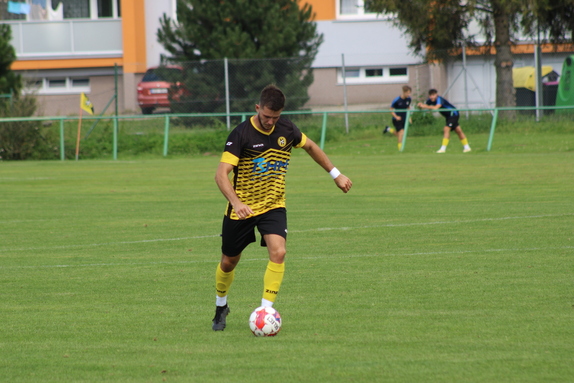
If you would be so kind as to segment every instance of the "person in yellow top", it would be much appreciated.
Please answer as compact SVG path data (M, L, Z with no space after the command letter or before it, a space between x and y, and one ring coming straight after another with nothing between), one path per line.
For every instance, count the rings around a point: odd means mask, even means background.
M301 132L293 122L281 116L285 103L285 96L279 88L273 85L269 85L261 91L259 103L255 105L256 114L240 124L229 134L222 157L216 172L215 181L228 202L222 225L222 256L216 270L216 311L212 323L212 330L221 331L226 327L226 318L230 311L227 301L228 292L234 278L234 272L243 251L249 244L256 241L255 228L261 233L261 245L268 248L269 260L264 277L264 288L261 306L272 306L278 293L283 278L286 249L287 225L285 198L285 177L288 167L292 148L303 148L313 160L332 176L336 185L346 194L352 186L352 181L338 170L319 146ZM232 180L228 177L233 172Z

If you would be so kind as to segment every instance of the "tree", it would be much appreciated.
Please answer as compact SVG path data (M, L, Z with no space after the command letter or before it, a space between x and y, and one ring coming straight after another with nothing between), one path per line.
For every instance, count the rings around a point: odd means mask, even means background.
M11 68L12 63L16 60L16 56L14 48L10 43L11 39L11 30L9 24L0 24L0 94L10 94L17 98L22 87L22 83L21 76L12 71ZM5 99L0 99L0 101Z
M9 25L0 23L0 94L10 94L11 98L0 98L0 118L21 117L33 116L37 107L36 99L33 95L19 96L22 89L22 80L20 75L11 70L11 65L16 59L15 51L11 44L11 30ZM45 141L41 134L41 123L37 121L5 121L0 124L0 160L21 160L32 157L42 146L45 150Z
M308 3L300 7L298 0L255 1L251 0L221 0L213 1L191 0L177 0L177 23L164 15L160 21L161 26L157 34L158 40L171 55L171 61L182 63L186 70L183 85L190 94L179 96L177 104L192 108L186 111L215 112L224 110L223 58L230 59L229 75L230 93L233 111L243 112L252 109L261 89L270 82L274 82L284 90L287 95L286 109L297 109L308 100L307 90L313 80L311 65L322 42L322 35L317 33L312 8ZM261 60L282 58L284 60Z
M367 0L368 7L376 12L396 14L396 21L399 26L405 29L411 38L410 46L419 53L425 50L428 59L443 61L455 53L461 42L469 46L477 45L476 36L465 34L472 20L476 20L481 28L482 36L487 40L481 44L483 48L488 49L493 46L495 50L496 86L496 106L515 106L514 90L512 76L513 59L511 47L517 34L532 35L539 26L545 28L549 39L554 42L566 38L566 32L574 29L573 15L574 5L572 0L462 0L414 0L410 1L396 0Z

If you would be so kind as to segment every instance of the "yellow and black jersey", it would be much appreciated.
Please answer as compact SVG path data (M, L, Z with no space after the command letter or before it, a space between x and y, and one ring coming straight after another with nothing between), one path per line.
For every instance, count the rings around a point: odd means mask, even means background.
M242 202L250 207L254 212L253 216L262 214L272 209L285 207L285 179L292 148L298 148L305 145L307 138L294 123L285 118L281 117L270 132L266 132L257 128L254 122L255 116L237 126L228 137L221 161L234 166L233 184L235 191ZM239 219L229 202L225 214L232 219Z

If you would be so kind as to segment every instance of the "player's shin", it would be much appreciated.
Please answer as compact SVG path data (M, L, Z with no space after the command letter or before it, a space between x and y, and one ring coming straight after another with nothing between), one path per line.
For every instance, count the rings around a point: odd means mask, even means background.
M285 264L283 263L279 264L269 261L267 267L264 277L264 289L262 301L262 306L272 306L275 301L277 295L282 282L285 270Z
M218 264L216 271L216 306L225 306L227 303L227 295L234 278L234 269L230 272L224 272L221 268L221 264Z

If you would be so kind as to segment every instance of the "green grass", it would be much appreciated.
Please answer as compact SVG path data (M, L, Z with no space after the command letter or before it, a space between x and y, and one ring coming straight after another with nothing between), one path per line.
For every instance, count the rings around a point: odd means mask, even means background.
M574 302L572 273L574 268L574 145L570 134L500 134L491 153L484 152L486 134L469 137L475 151L463 156L459 142L453 140L446 155L435 155L441 136L413 137L402 155L397 153L395 138L360 139L330 144L326 149L337 166L354 180L354 187L347 196L337 190L332 181L301 149L294 152L287 180L289 233L286 275L276 305L285 323L277 338L253 338L246 323L250 312L260 303L266 251L253 243L243 255L229 298L232 311L224 333L210 330L214 307L214 271L220 255L220 225L225 202L212 180L220 155L167 159L144 159L120 155L120 161L13 162L0 164L2 214L0 221L0 377L6 382L269 382L566 382L574 380Z

